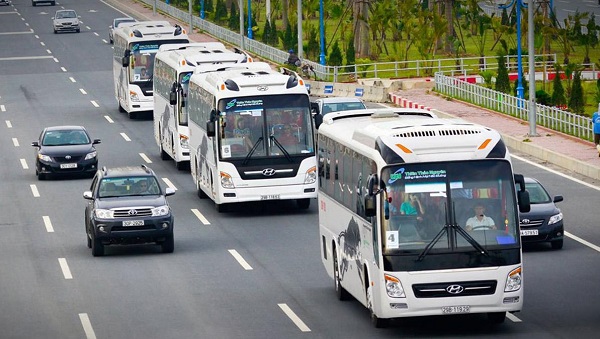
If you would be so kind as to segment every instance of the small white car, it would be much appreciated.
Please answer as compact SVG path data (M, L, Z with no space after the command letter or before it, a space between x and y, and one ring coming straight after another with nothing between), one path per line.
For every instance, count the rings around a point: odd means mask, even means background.
M311 112L314 114L318 114L325 115L332 112L341 111L363 109L367 108L363 101L359 98L353 97L326 97L317 99L311 103Z
M54 33L62 32L67 31L73 31L79 33L80 31L80 26L79 17L75 10L65 9L67 10L57 10L53 18L52 17L53 23L53 27Z
M109 27L109 40L110 44L113 44L114 40L114 29L118 28L121 24L126 23L133 23L137 22L137 20L133 18L129 17L120 17L122 18L117 18L113 19L113 23Z

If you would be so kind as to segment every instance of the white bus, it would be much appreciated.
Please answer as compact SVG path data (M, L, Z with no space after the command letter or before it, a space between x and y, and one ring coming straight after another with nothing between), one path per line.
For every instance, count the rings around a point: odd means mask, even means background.
M529 210L529 198L522 175L513 174L509 153L498 132L485 127L460 120L435 118L416 112L413 117L382 111L371 114L366 110L331 113L325 116L318 133L319 183L318 199L321 258L328 275L333 279L337 297L342 300L352 296L370 310L372 323L377 327L385 326L390 318L472 313L486 313L490 321L497 323L503 322L507 312L520 312L523 302L523 271L518 212ZM473 224L474 206L481 221ZM479 205L486 207L483 213Z
M209 42L205 43L173 44L162 45L155 57L153 77L154 107L154 134L162 160L174 159L177 168L181 169L190 162L189 149L188 112L187 97L189 81L194 70L198 65L213 64L226 64L251 62L252 58L246 53L238 49L230 51L221 42Z
M134 118L137 112L152 111L154 106L153 97L153 78L152 74L155 55L162 44L185 43L190 42L186 33L180 26L173 26L167 21L144 21L120 27L114 30L113 37L114 41L113 68L115 95L120 112L127 112L130 118Z
M190 169L200 198L210 197L214 201L218 211L223 212L231 203L266 200L296 200L299 208L304 209L309 208L310 200L317 197L317 178L313 123L308 92L303 79L296 74L282 74L271 69L269 65L261 62L253 62L242 65L232 65L221 70L206 72L197 67L190 80L189 95Z

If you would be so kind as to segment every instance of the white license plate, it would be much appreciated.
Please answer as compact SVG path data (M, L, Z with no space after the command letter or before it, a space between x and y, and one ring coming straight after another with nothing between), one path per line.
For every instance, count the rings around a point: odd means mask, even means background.
M143 226L144 224L144 220L125 220L127 221L123 221L123 226Z
M538 230L536 229L532 230L521 230L521 236L535 236L539 234Z
M77 163L68 163L64 164L60 164L60 168L62 169L77 168Z
M445 314L453 314L470 313L470 306L466 305L462 305L464 306L456 306L442 307L442 313Z
M280 195L278 194L274 195L261 195L261 200L278 200L280 199Z

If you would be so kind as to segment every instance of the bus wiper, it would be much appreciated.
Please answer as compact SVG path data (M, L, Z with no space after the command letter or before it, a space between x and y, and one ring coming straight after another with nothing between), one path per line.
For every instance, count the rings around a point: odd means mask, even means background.
M259 144L264 140L262 136L260 137L259 137L257 141L247 155L244 160L242 164L245 166L253 154L256 150Z
M294 162L293 161L290 155L275 137L276 136L272 135L271 134L270 139L274 141L274 142L278 147L284 154L289 161L292 162Z
M452 225L450 226L457 230L457 233L462 235L472 246L482 254L489 256L489 252L470 235L460 226L458 225Z
M444 233L447 233L448 227L451 227L448 225L444 225L440 231L438 233L427 245L424 249L419 255L416 261L422 261L425 257L435 245L437 243Z

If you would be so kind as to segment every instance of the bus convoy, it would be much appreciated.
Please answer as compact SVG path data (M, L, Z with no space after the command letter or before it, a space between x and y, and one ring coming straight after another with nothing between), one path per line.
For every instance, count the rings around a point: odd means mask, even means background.
M330 113L320 119L317 127L311 113L308 89L303 79L294 72L276 72L267 63L255 62L244 52L227 50L222 43L189 43L185 30L161 21L148 21L121 27L114 32L114 68L115 94L120 110L132 114L139 111L154 111L154 134L162 160L174 159L177 169L188 163L198 196L212 199L219 213L236 203L254 201L295 200L299 208L307 210L312 199L318 198L320 252L322 262L340 300L352 297L368 308L373 326L383 327L393 318L474 313L485 313L493 323L503 322L507 312L519 312L523 304L523 268L518 213L529 211L529 198L522 175L513 173L509 152L497 131L461 120L443 119L428 111L412 109L364 109ZM471 227L473 212L484 208L492 222Z
M422 114L404 115L384 111L371 113L359 110L326 114L318 130L319 191L318 195L321 259L328 274L333 280L337 297L342 300L352 296L370 310L372 323L377 327L385 326L391 318L470 313L485 313L492 322L503 323L507 312L519 312L523 304L523 274L518 212L529 211L529 198L522 175L513 174L509 153L498 132L485 127L459 120L430 117ZM485 206L487 216L496 222L471 228L465 226L475 206Z
M115 95L120 112L126 112L130 118L135 117L137 112L152 111L154 103L153 98L153 76L154 58L162 44L172 44L189 43L189 39L184 29L177 25L173 26L167 21L142 21L118 27L113 33L114 44L113 61L113 71Z
M230 51L221 42L209 42L205 43L169 44L160 46L159 51L155 56L153 78L154 116L154 134L160 155L163 160L173 159L178 170L186 167L190 160L188 144L189 140L188 123L188 106L187 101L189 81L195 68L201 65L221 65L226 64L252 62L252 58L246 53L237 49Z

